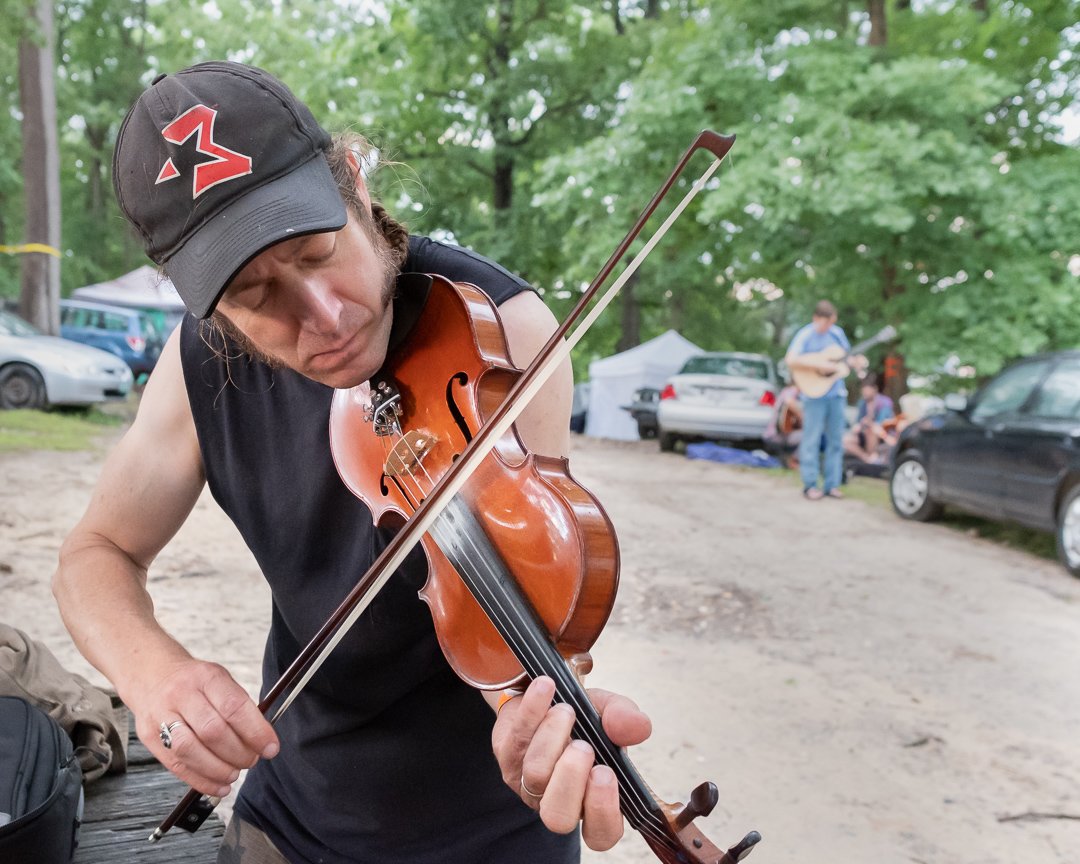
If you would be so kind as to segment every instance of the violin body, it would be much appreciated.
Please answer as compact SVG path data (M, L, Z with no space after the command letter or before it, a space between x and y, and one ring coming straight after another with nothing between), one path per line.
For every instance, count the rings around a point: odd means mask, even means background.
M686 805L669 805L656 799L622 749L612 743L580 680L591 667L589 650L610 614L618 581L619 557L613 526L595 498L570 477L567 460L530 454L511 425L421 541L429 562L429 578L419 594L430 608L443 654L460 678L481 689L499 689L547 674L556 682L555 701L571 705L577 718L571 735L591 744L597 763L611 766L619 782L620 808L661 861L677 864L734 864L761 839L754 831L726 852L713 844L691 823L717 804L718 790L712 782L698 785ZM331 449L342 481L367 504L378 524L392 527L404 522L461 454L489 415L498 409L517 378L494 306L476 287L432 276L423 312L371 382L335 394L331 415Z
M406 520L424 496L454 462L521 373L512 365L497 311L489 299L476 287L431 276L431 287L423 313L410 330L403 350L392 351L380 372L369 383L335 393L331 417L331 448L338 470L348 487L369 506L377 525L395 527ZM501 561L512 562L514 575L527 600L568 661L582 664L609 616L617 590L619 559L613 526L596 499L570 476L567 460L530 454L511 426L459 495L473 513L483 514L483 531ZM442 651L455 672L470 685L483 689L500 689L525 682L525 670L431 534L422 540L429 564L429 577L419 596L429 605ZM378 435L371 414L381 383L393 388L399 398L401 436Z

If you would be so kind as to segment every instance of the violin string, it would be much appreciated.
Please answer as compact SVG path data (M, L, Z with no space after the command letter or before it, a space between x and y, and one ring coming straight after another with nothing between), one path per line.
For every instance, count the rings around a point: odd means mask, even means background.
M480 551L472 532L467 531L454 534L446 540L452 545L454 537L459 537L471 545L478 554L469 561L478 570L487 568L491 576L486 583L504 596L486 596L498 609L498 615L492 610L486 610L491 618L501 620L508 630L516 631L523 656L518 655L532 677L545 673L563 685L559 696L574 709L583 738L591 744L599 756L620 778L620 788L624 794L627 816L638 830L652 835L659 841L670 845L671 841L662 830L665 825L642 795L619 751L593 722L591 714L596 711L589 702L587 709L581 698L587 699L576 678L569 670L565 662L548 640L533 640L530 629L522 613L516 612L522 602L510 595L510 588L497 575L490 563ZM556 655L556 660L545 660L545 655Z
M620 778L620 786L634 812L626 814L633 823L636 817L638 831L651 833L661 842L670 843L666 834L655 830L663 824L648 802L641 798L638 786L625 768L619 751L613 750L613 746L602 729L597 730L592 721L591 712L586 710L577 691L583 692L575 676L568 672L565 662L559 655L557 667L552 668L553 662L545 662L544 654L557 653L549 643L546 647L542 639L533 644L531 631L523 620L510 613L522 603L520 599L512 597L504 585L500 597L492 594L491 599L498 610L500 619L507 628L517 632L521 649L528 654L533 668L530 673L534 679L539 674L547 674L557 682L562 681L565 694L560 694L563 700L571 704L584 737L605 762ZM497 591L503 584L494 568L485 557L471 531L454 533L469 544L475 554L469 558L473 568L487 568L489 578L483 583ZM394 450L402 444L412 458L411 465L418 466L425 480L433 486L434 480L406 435L401 435ZM424 494L423 483L403 460L399 460L405 467L404 474L415 486L417 500L422 500ZM408 501L410 495L405 483L398 483L399 488ZM410 504L415 507L416 503L410 500Z
M557 669L566 670L565 662L559 656L555 670L549 667L553 664L544 662L544 653L552 653L550 646L546 652L542 643L536 651L529 643L531 632L523 623L519 625L507 611L515 608L515 598L507 596L501 600L497 596L492 598L505 625L519 634L518 644L529 653L532 667L531 676L535 678L539 674L548 674L557 682L562 678L563 688L570 698L563 697L574 709L582 730L582 735L594 748L604 762L621 776L621 785L633 810L626 815L638 829L656 835L649 822L661 824L648 803L641 799L637 785L623 767L622 760L612 747L605 734L594 727L589 711L586 711L575 691L576 677L568 687L567 679L574 676L559 676ZM459 535L467 539L476 554L469 559L472 566L485 565L485 558L469 531ZM429 473L404 435L401 440L412 456L416 457L414 464L419 466L428 482L433 482ZM423 484L409 467L404 471L420 491L419 495L422 499ZM493 568L488 567L491 576L485 584L496 587L502 584ZM656 839L666 843L667 836L661 833ZM404 484L398 484L405 495Z
M577 681L551 643L545 640L531 641L531 632L522 615L514 616L515 598L508 595L506 605L511 611L510 615L502 608L502 617L510 629L517 632L524 651L528 656L523 660L533 678L540 674L547 674L561 686L557 695L575 709L581 736L593 746L599 760L613 769L620 778L620 788L623 792L626 815L639 830L657 835L651 823L660 823L649 804L641 798L639 790L621 758L621 751L617 751L603 732L594 723L591 702L586 706L582 700L587 700ZM489 580L497 589L503 582L496 577ZM467 531L462 535L475 546L475 542ZM481 567L486 566L482 555L471 563L479 561ZM664 842L667 838L661 835L656 838ZM493 600L502 607L499 597Z

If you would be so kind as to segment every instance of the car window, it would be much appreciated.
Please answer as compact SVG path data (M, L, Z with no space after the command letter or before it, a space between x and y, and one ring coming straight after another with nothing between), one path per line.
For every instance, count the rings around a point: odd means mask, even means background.
M104 329L115 332L127 333L129 328L129 317L115 313L104 313L103 320Z
M87 310L77 307L65 309L68 314L67 320L62 323L72 327L86 327Z
M1064 360L1053 370L1044 382L1035 399L1031 412L1035 416L1055 418L1080 419L1080 358Z
M37 335L41 335L40 331L32 325L15 315L0 310L0 334L25 337Z
M1021 364L1006 370L990 382L980 394L971 414L972 419L978 420L1018 410L1027 400L1047 369L1049 361L1041 361Z
M142 333L147 342L163 342L161 334L155 322L149 315L139 314L139 321Z
M726 375L753 378L763 380L769 380L769 365L764 361L742 358L701 356L688 359L681 370L684 373Z

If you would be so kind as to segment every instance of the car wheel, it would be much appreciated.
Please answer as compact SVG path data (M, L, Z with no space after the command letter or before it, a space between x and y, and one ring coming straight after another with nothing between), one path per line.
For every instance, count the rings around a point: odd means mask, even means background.
M658 435L659 447L662 452L670 452L674 451L677 438L674 434L660 431Z
M906 452L898 458L890 480L890 498L895 512L903 518L919 521L929 521L941 515L942 506L931 498L929 476L921 456L914 452Z
M1061 505L1058 516L1057 541L1057 550L1059 558L1064 567L1074 576L1080 576L1080 486L1076 486L1067 493Z
M12 364L0 371L0 409L37 409L44 408L46 404L46 392L43 379L35 369L23 364Z

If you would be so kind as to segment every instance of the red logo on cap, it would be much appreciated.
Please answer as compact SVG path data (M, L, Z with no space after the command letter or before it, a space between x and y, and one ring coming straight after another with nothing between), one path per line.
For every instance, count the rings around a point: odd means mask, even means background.
M162 130L162 135L167 141L179 145L187 141L193 134L197 134L196 149L199 153L213 157L212 161L202 162L195 166L193 184L193 199L220 183L253 173L251 157L225 147L214 140L214 126L218 111L201 104L186 111ZM177 178L181 175L170 157L162 167L154 185Z

